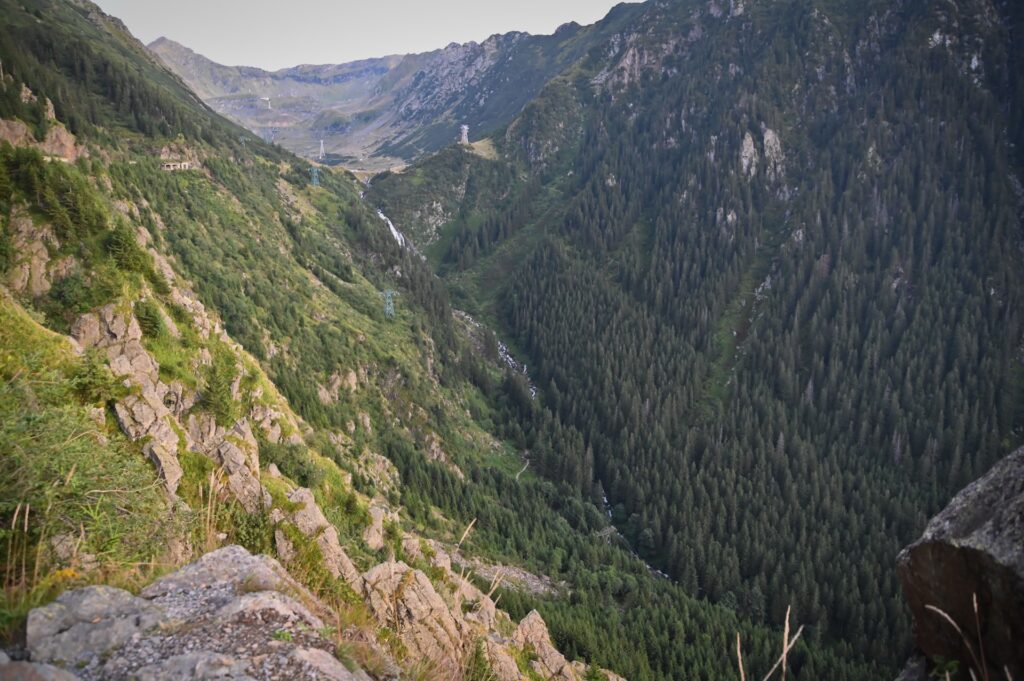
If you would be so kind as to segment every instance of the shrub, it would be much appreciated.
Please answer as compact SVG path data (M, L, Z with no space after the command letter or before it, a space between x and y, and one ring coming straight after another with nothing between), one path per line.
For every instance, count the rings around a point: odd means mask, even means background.
M164 336L167 332L167 328L160 310L156 303L148 299L139 301L134 307L134 313L144 334L148 337L156 339Z

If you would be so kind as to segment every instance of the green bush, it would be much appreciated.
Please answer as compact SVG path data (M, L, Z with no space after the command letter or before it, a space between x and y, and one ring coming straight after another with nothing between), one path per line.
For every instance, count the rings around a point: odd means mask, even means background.
M324 474L306 445L281 443L277 444L266 441L260 441L260 457L263 464L268 465L273 462L282 473L303 487L314 488L318 486L323 482Z
M206 378L206 387L202 395L202 405L214 415L218 424L224 426L231 426L239 418L239 404L232 396L231 386L237 374L237 367L235 358L228 350L219 350L214 354L213 361L207 371Z
M148 299L139 301L134 308L135 315L143 332L146 336L154 339L162 337L167 333L167 328L160 310L156 303Z
M274 550L273 539L273 526L266 514L261 512L253 513L247 513L240 505L236 504L231 509L231 525L233 529L233 540L238 544L244 547L253 554L273 554Z
M107 236L104 243L105 248L121 269L126 271L147 274L152 268L151 256L142 249L129 225L119 220Z

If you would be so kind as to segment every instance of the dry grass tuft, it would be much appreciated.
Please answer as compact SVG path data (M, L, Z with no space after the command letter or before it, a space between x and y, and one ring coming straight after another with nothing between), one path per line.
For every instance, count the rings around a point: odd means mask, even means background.
M791 639L789 635L790 629L790 622L791 606L787 609L783 635L782 650L780 656L772 667L764 677L762 681L769 681L774 673L781 668L782 672L781 678L785 680L788 655L802 634L804 627L800 626L794 636ZM741 681L746 681L746 676L743 663L742 650L742 643L740 634L737 631L737 656L740 678Z
M925 609L938 615L954 629L960 637L970 656L974 667L968 670L972 681L991 681L981 630L980 619L980 610L976 593L972 593L972 603L975 620L975 628L977 639L977 651L964 631L950 615L938 607L929 604L925 605ZM1008 668L1004 666L1003 671L1006 681L1014 681L1013 677ZM945 675L947 680L951 677L947 671Z

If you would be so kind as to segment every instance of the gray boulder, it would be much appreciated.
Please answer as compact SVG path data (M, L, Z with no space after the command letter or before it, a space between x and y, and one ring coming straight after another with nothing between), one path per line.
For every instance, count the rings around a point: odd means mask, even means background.
M136 679L141 681L207 679L270 680L321 679L340 681L369 681L361 672L349 672L333 654L336 642L328 638L320 615L329 611L274 560L266 556L255 556L238 546L229 546L207 554L193 563L152 583L138 597L111 587L90 587L64 593L52 604L30 612L26 642L33 663L48 663L64 669L19 663L0 664L0 681L11 679L67 680L77 677L85 681Z
M96 656L102 656L130 641L134 635L143 632L156 625L160 619L160 610L146 600L135 597L126 591L107 586L93 586L63 593L50 605L32 610L27 621L26 643L33 661L69 665L85 664Z
M189 681L195 679L228 679L238 681L256 681L249 673L250 667L247 661L224 655L202 651L177 655L157 663L143 667L134 674L137 681Z
M62 669L51 665L22 662L11 662L4 664L0 664L0 681L78 681L78 677Z
M930 521L922 537L898 556L898 574L914 619L915 638L920 651L929 659L959 660L962 669L972 668L982 677L974 658L980 658L983 648L990 678L1003 678L1006 671L1014 678L1024 678L1024 584L1024 451L1024 447L1002 460L985 475L960 492L945 509ZM964 637L941 615L927 606L940 609L962 630ZM965 645L964 636L969 642L974 654Z

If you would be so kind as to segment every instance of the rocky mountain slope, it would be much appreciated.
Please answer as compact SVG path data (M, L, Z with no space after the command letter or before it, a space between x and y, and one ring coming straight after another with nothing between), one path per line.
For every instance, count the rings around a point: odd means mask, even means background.
M384 57L337 65L306 65L270 72L250 67L221 66L168 39L160 38L148 47L215 110L304 157L318 156L320 139L324 141L328 161L362 169L401 164L454 142L462 124L470 126L472 139L507 123L546 83L626 20L636 10L624 4L600 25L585 27L569 23L548 37L514 33L492 36L481 43L454 44L429 53Z
M438 376L459 346L444 299L369 207L363 206L353 177L326 173L314 186L307 167L208 111L113 20L90 3L41 2L3 5L0 166L3 386L0 431L4 560L3 633L13 657L58 664L85 679L217 674L284 679L301 672L319 678L388 678L415 673L454 678L577 678L600 668L567 661L552 645L537 614L520 627L494 604L500 577L485 594L472 580L472 569L452 567L448 550L467 556L474 542L461 518L434 513L430 541L403 510L399 471L379 450L402 445L423 467L463 478L461 456L494 439L472 420L466 407L472 388L452 373L445 391ZM145 586L156 576L231 541L279 558L291 575L269 558L251 558L239 547L209 554L184 571ZM376 284L366 277L402 285L404 303L396 321L384 315ZM139 596L107 586L71 592L26 619L29 610L69 587L110 582L141 591ZM3 675L25 672L18 659Z

